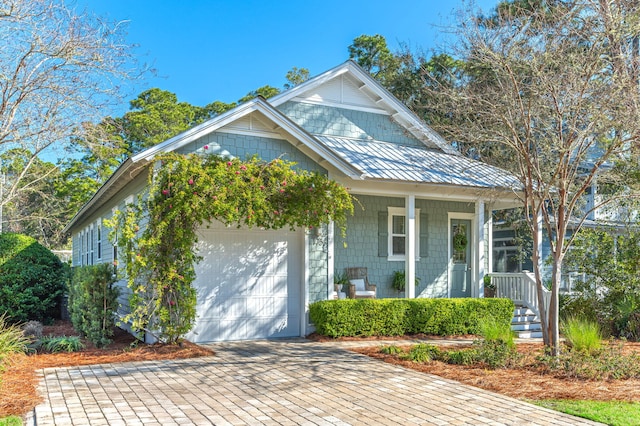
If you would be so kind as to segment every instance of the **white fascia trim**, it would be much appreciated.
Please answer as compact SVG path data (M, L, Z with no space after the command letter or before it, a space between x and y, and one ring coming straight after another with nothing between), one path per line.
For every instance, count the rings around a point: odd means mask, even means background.
M269 132L252 130L242 129L232 129L223 128L216 130L219 133L225 133L239 135L253 136L258 137L275 139L282 140L286 140L286 138L282 136L282 134L275 132Z
M317 76L310 79L305 82L286 91L269 99L270 104L276 107L294 98L300 94L323 84L328 81L333 79L349 71L348 65L349 61L337 66Z

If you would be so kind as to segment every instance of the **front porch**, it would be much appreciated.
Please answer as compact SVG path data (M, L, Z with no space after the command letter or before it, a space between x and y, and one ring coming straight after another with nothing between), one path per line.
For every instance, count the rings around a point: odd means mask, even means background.
M330 275L327 291L331 294L334 290L335 278L343 275L348 268L361 267L367 268L369 281L376 286L376 298L413 298L484 297L483 279L490 265L491 229L492 206L478 199L465 199L461 196L444 200L433 197L417 197L410 194L403 197L385 195L355 194L361 208L357 207L354 216L348 218L346 237L330 235L328 247L328 271ZM404 285L404 291L399 291L392 285L395 274L401 272L406 278L406 282L416 285ZM455 236L464 235L462 245Z

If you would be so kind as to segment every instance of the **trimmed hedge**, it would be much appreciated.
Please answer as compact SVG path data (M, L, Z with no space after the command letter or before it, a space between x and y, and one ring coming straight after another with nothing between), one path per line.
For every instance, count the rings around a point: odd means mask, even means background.
M508 299L458 298L454 299L436 298L438 299L420 298L418 299L350 299L319 301L310 304L310 319L315 325L318 334L336 338L348 336L394 336L420 333L445 336L454 335L479 334L481 319L492 316L498 323L510 325L514 310L514 303Z
M26 322L32 320L48 323L60 316L59 305L67 277L67 270L58 257L31 237L25 235L13 233L0 233L0 315L6 313L8 321L12 323Z

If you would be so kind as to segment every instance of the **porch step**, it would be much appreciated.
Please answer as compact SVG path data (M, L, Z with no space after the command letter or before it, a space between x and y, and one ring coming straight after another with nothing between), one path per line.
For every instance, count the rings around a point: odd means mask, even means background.
M533 315L535 315L535 313L530 309L526 307L516 307L514 311L514 316Z
M532 314L522 315L514 315L513 319L512 320L512 324L515 323L531 322L535 321L536 316L534 315L536 314L530 313Z
M542 331L519 331L521 332L517 332L517 338L524 339L542 338L544 336L543 335Z
M522 306L516 306L511 324L511 329L516 333L518 338L538 338L542 337L542 327L540 321L536 320L536 316L534 312L526 307Z
M524 322L512 323L511 328L514 331L541 331L542 329L541 325L539 321L531 321L529 322Z

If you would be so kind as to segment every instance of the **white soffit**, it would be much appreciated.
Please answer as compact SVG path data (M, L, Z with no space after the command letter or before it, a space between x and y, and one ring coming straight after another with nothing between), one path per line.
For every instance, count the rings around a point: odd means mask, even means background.
M282 134L278 132L279 126L275 125L257 110L248 115L240 118L237 120L227 124L215 131L224 133L243 134L253 135L261 137L266 137L276 139L285 139Z
M381 114L390 115L388 111L379 105L376 100L361 90L362 82L355 79L349 74L342 74L320 86L313 87L312 89L297 96L292 100L300 102L320 104L359 110Z

